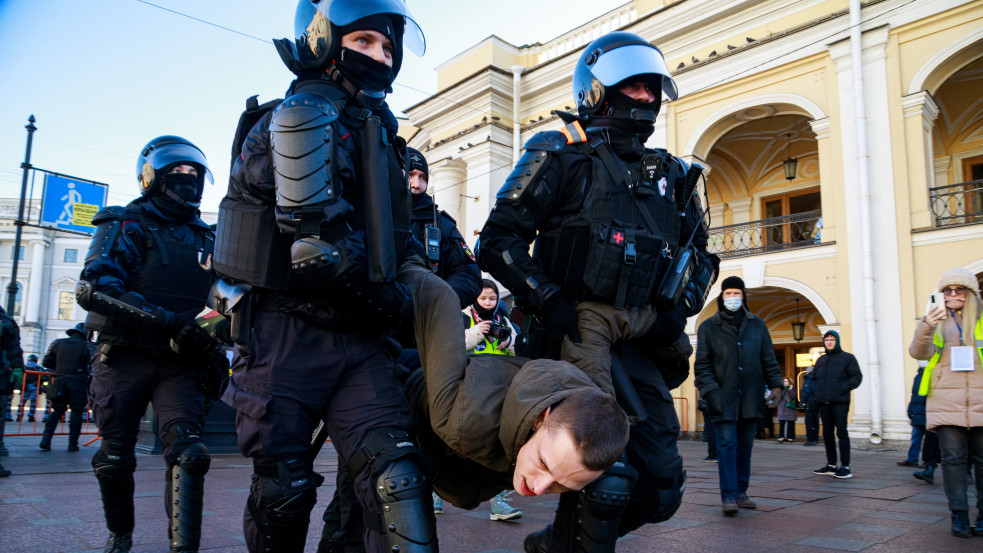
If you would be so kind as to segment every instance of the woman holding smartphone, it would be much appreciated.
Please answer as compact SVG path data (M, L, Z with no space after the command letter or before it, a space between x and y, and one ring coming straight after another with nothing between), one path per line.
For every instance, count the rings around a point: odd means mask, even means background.
M952 515L952 533L959 537L983 536L983 317L983 302L976 276L966 268L952 268L944 274L938 285L938 291L944 296L944 306L941 301L930 302L927 312L917 326L909 351L913 358L928 360L918 393L926 397L926 429L937 433L941 450L945 492ZM974 525L970 526L967 494L967 463L975 464L976 477L977 517Z

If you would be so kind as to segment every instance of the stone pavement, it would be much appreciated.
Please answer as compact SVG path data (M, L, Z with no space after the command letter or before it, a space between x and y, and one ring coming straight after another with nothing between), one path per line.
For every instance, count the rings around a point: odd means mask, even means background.
M810 473L825 462L823 448L759 440L755 443L750 494L758 503L758 511L743 511L733 519L721 515L715 464L699 462L706 454L705 443L680 441L689 477L683 505L671 521L644 526L619 541L618 553L654 552L811 553L826 551L977 553L983 551L983 538L959 539L950 534L949 514L940 483L929 485L911 478L912 469L895 466L905 453L884 448L868 448L854 441L853 479L841 480ZM56 436L51 453L37 449L38 437L6 437L10 454L2 463L15 474L0 480L0 551L7 553L92 553L102 551L106 536L98 489L89 461L96 444L68 454L65 436ZM522 518L507 522L489 521L487 503L471 513L445 504L445 514L437 516L442 553L522 553L522 537L551 521L557 496L524 498L513 495L513 504L526 512ZM215 455L207 477L202 551L212 553L245 553L240 521L252 465L237 455ZM139 454L136 476L136 521L134 553L167 553L166 520L162 503L164 482L162 457ZM306 551L315 552L322 509L333 489L337 461L332 448L326 447L316 461L316 470L326 477Z

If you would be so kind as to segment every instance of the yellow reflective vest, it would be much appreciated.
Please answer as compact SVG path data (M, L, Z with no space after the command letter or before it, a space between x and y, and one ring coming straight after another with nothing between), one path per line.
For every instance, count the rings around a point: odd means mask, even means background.
M927 396L930 390L931 375L941 356L945 342L938 332L933 332L933 344L935 351L928 363L923 373L922 379L919 387L918 394L922 396ZM977 322L974 333L975 345L982 364L983 362L983 316Z

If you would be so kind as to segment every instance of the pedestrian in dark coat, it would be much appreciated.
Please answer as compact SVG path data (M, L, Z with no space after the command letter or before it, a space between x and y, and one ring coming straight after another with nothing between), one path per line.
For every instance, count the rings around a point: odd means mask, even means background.
M806 434L806 442L802 445L807 446L814 446L818 444L819 429L818 414L818 406L813 392L814 376L814 369L810 369L805 376L801 392L801 404L805 411L805 415L804 419Z
M917 465L918 457L918 446L921 446L922 458L924 465L924 470L913 473L914 477L927 483L934 484L934 471L941 461L941 452L937 434L926 429L927 420L926 411L926 397L918 393L924 373L925 365L921 363L913 383L911 399L908 406L908 415L912 425L912 445L913 453L910 449L906 461L897 463L903 466L913 466L907 464L912 458Z
M767 412L762 388L766 385L771 388L773 397L779 397L782 387L782 376L775 357L771 339L764 321L749 312L743 279L728 276L721 285L722 294L718 299L718 312L699 326L695 366L695 381L702 397L706 399L708 411L717 433L718 464L723 511L728 515L735 515L740 507L752 509L756 507L746 494L749 483L751 451L758 419Z
M841 349L839 334L831 329L824 334L824 342L826 354L817 360L814 371L814 391L823 427L823 435L827 457L827 466L817 469L814 474L832 475L838 478L852 478L850 467L850 444L846 426L850 400L850 392L858 387L862 380L862 374L855 356ZM840 460L841 465L837 465L837 457L836 442L837 438L839 442Z
M790 379L786 377L783 380L785 387L777 403L777 411L780 428L778 443L794 442L795 438L795 426L798 414L797 409L797 396L795 388Z

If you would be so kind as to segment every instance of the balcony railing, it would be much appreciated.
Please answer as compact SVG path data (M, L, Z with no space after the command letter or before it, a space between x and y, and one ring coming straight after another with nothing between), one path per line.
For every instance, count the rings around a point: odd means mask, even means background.
M821 243L822 215L821 209L800 213L714 228L710 229L708 251L716 254L723 258L745 256L781 250L793 249L817 245Z
M930 188L931 208L935 218L936 227L983 223L983 179L964 183Z

